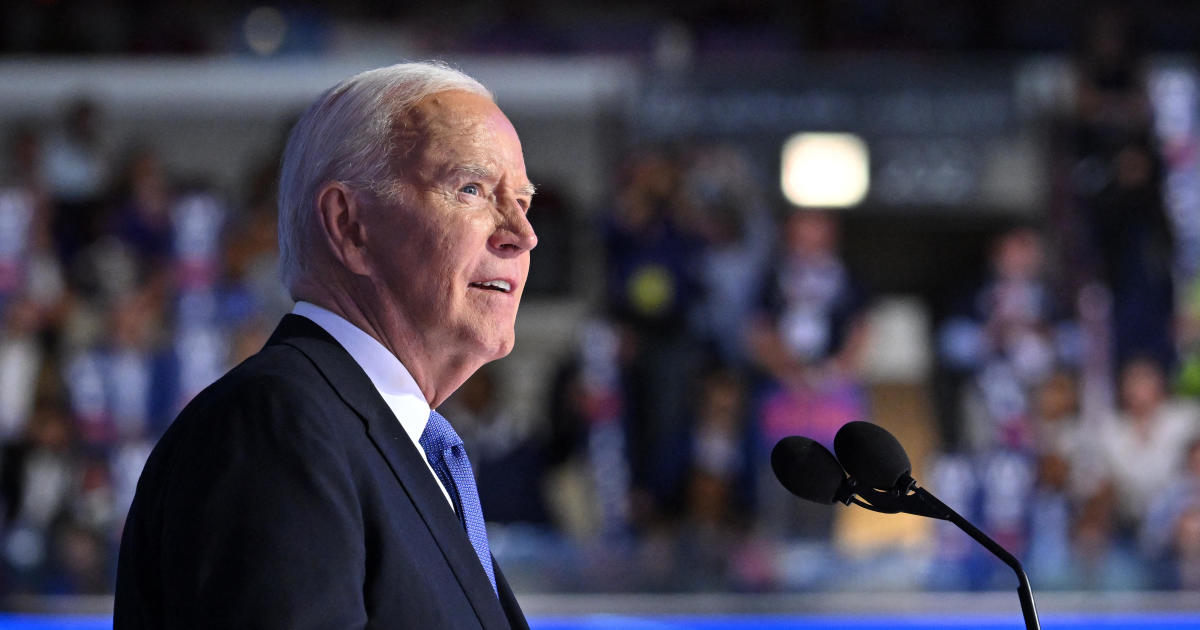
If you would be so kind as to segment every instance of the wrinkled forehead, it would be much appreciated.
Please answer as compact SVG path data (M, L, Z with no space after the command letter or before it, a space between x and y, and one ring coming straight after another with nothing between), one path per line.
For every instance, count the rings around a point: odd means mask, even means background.
M461 91L448 91L434 94L419 102L407 112L397 117L392 130L401 157L420 158L434 150L439 156L449 153L475 153L475 160L494 153L497 159L523 161L518 137L509 120L490 99L473 93Z

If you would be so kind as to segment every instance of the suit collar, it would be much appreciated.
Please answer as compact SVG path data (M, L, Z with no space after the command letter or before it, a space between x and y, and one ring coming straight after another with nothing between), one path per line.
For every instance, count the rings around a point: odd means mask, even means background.
M317 324L337 342L366 374L413 442L418 443L426 425L431 410L421 389L404 364L381 342L340 315L312 303L301 301L296 304L293 313L304 317Z
M266 345L284 344L295 348L309 358L342 399L363 420L369 436L416 507L462 587L484 628L499 630L508 629L505 613L457 517L447 505L444 495L429 471L421 453L417 450L367 376L348 353L322 328L306 318L295 315L285 315Z

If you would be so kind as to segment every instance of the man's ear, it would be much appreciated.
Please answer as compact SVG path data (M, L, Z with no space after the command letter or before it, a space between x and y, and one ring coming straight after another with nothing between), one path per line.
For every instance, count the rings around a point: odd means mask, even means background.
M365 209L359 196L342 182L333 181L325 184L318 190L316 197L316 211L321 233L329 248L330 253L348 271L357 275L368 275L370 268L366 255L366 228L363 222Z

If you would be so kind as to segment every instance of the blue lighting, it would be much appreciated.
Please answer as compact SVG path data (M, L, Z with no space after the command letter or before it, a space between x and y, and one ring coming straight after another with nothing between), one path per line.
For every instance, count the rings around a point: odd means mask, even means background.
M951 615L876 615L860 616L838 615L793 615L645 616L599 615L535 617L530 620L532 630L789 630L799 628L807 630L932 630L961 629L984 630L1012 630L1024 627L1019 616ZM1117 630L1173 630L1200 629L1200 614L1147 613L1110 615L1060 614L1042 616L1042 627L1047 630ZM112 630L111 619L106 617L12 615L0 614L0 630Z

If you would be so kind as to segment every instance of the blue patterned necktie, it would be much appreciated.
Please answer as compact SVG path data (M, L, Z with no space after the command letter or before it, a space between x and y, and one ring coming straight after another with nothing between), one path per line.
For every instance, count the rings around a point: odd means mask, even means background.
M450 496L460 521L493 588L498 593L485 525L474 476L462 441L447 420L436 411L431 411L427 424L419 440L433 469Z

